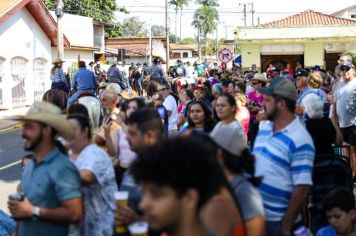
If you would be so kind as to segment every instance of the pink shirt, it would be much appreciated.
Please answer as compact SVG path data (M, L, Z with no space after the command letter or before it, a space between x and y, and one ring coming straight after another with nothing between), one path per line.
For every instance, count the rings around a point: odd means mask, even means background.
M243 127L246 140L249 140L247 139L249 124L250 118L250 114L248 109L245 107L241 107L241 108L236 114L235 119L239 121Z
M256 91L252 91L254 92L249 93L247 97L251 104L252 103L256 103L254 104L261 106L262 108L264 100L263 94L260 94L260 96L256 97ZM252 114L251 112L251 118L255 118L257 114Z

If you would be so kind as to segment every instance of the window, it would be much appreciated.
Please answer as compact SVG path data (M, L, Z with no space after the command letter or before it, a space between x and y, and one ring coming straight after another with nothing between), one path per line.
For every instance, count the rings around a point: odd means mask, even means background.
M22 107L26 105L26 99L25 82L27 63L28 60L22 57L15 57L11 59L11 65L12 85L12 107L14 108L18 107Z
M47 60L46 60L43 58L35 58L33 62L33 69L34 89L34 100L37 101L41 101L42 99L43 93L44 95L45 89L46 71L46 66Z
M188 56L188 52L184 52L183 54L183 58L187 58Z

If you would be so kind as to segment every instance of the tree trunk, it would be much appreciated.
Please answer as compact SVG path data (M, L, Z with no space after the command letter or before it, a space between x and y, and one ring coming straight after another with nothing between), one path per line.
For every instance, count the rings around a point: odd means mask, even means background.
M182 40L182 34L181 36L182 28L182 9L181 7L180 18L180 40Z
M176 9L175 20L175 43L177 43L177 21L178 11L178 7L176 7L175 11Z

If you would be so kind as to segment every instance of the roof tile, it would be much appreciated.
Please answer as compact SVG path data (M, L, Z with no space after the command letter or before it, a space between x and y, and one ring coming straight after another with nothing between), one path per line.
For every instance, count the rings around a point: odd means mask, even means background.
M308 10L298 14L290 16L286 18L263 24L260 26L265 28L280 27L294 27L305 26L336 25L341 25L356 24L356 20L347 19L333 16L318 12L312 10Z

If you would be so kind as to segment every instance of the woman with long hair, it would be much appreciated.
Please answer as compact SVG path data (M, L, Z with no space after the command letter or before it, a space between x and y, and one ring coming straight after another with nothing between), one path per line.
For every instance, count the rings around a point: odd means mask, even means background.
M182 129L181 134L185 133L189 130L194 130L199 132L210 133L213 129L215 125L215 121L213 119L211 110L210 110L204 102L200 101L194 101L189 105L187 115L188 113L188 125L186 128Z

